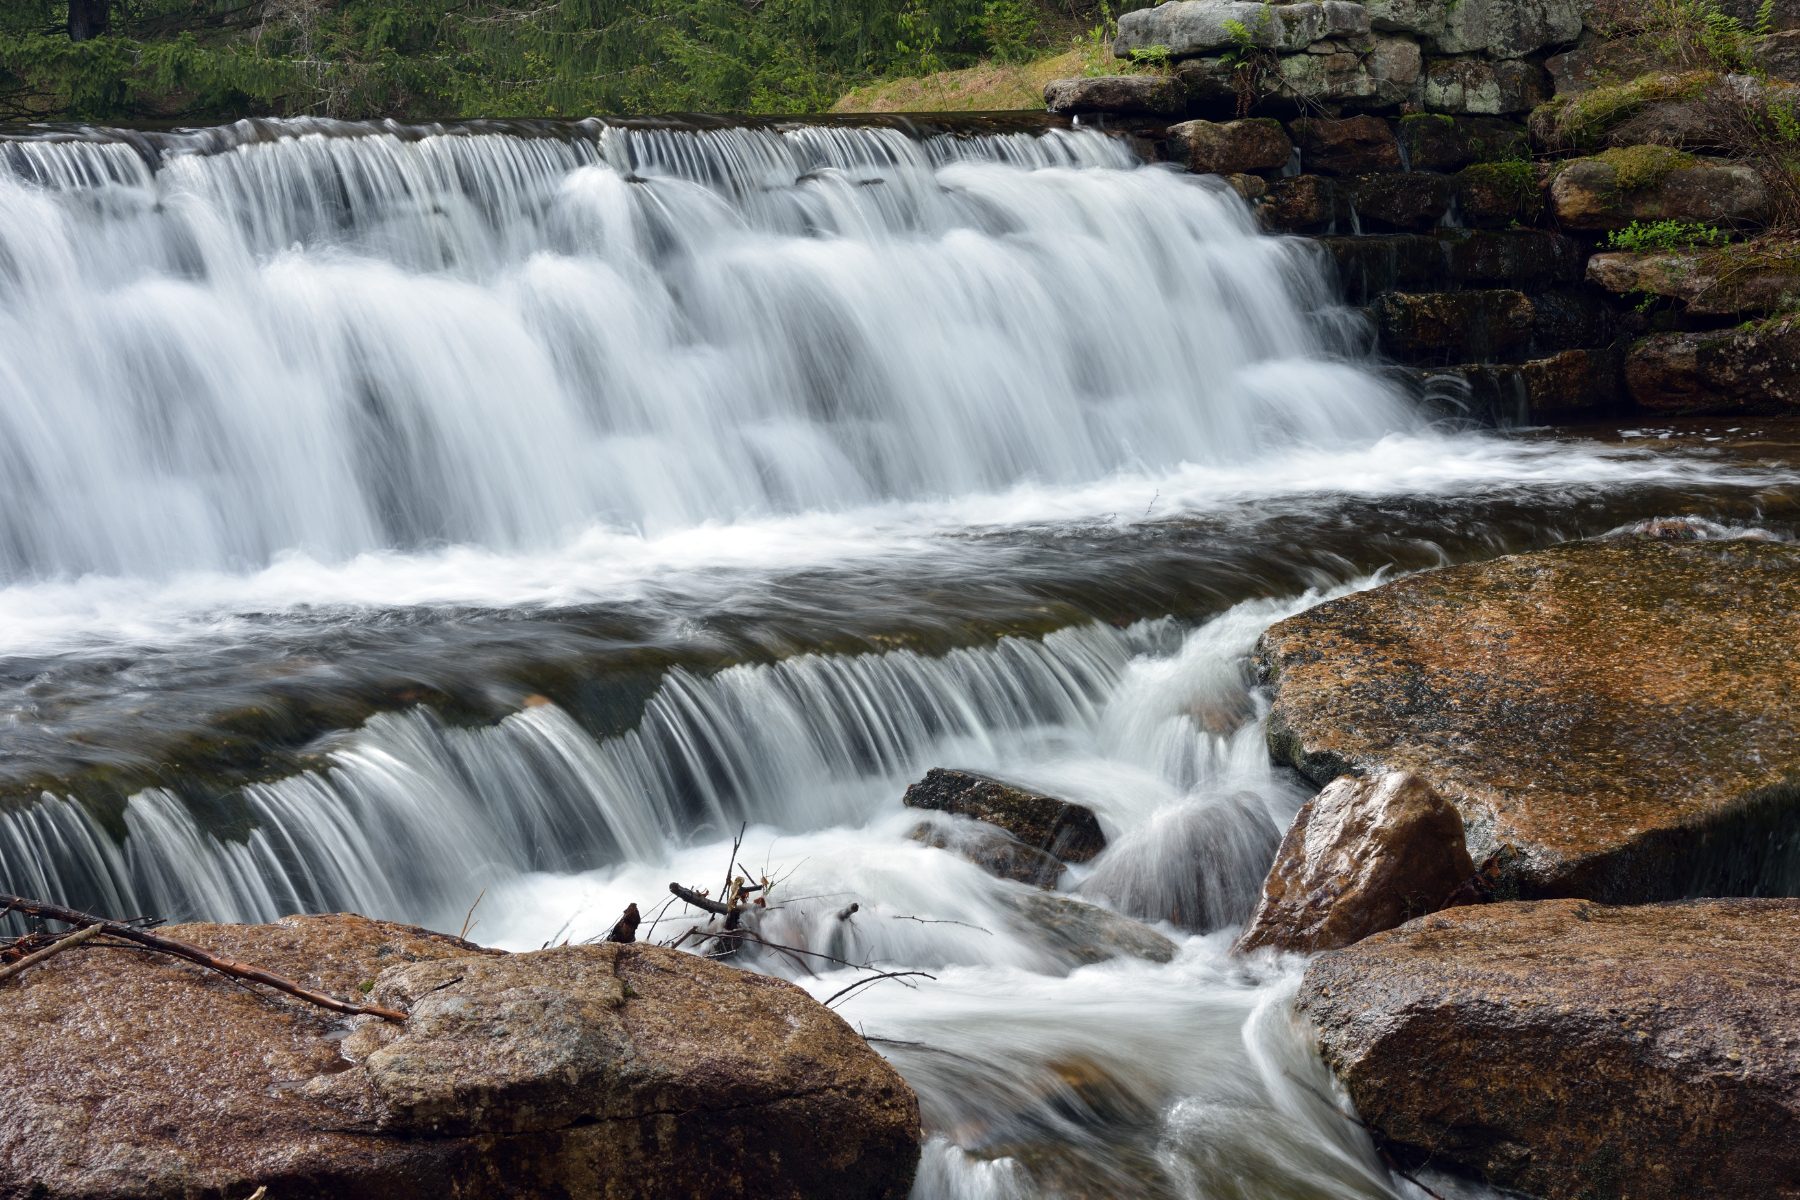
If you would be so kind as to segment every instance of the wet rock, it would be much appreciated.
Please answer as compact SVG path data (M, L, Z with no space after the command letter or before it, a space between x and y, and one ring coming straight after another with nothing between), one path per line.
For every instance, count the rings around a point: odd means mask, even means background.
M138 955L66 954L10 987L5 1004L15 1041L0 1068L9 1113L0 1126L0 1194L82 1199L272 1195L286 1198L509 1197L582 1194L633 1197L738 1195L746 1178L761 1195L905 1197L919 1153L918 1104L901 1078L840 1019L793 986L650 945L594 945L507 956L404 927L339 916L289 919L274 926L181 926L171 935L290 976L328 992L411 1009L405 1025L354 1019L255 992L187 966Z
M1409 169L1416 171L1454 172L1475 163L1524 160L1530 157L1530 143L1525 128L1517 122L1495 117L1457 116L1441 113L1413 113L1399 120L1398 135Z
M1773 240L1726 247L1655 253L1600 253L1589 259L1587 278L1596 285L1621 296L1658 296L1679 302L1684 311L1695 315L1728 316L1790 309L1800 297L1800 243Z
M1376 230L1419 231L1430 229L1442 221L1449 210L1452 198L1452 182L1447 176L1419 172L1378 174L1361 177L1350 184L1358 219L1363 228Z
M1551 1200L1612 1196L1648 1200L1719 1200L1800 1195L1800 989L1793 985L1793 964L1800 953L1800 900L1717 900L1623 909L1565 900L1452 909L1319 957L1308 969L1297 1003L1317 1028L1323 1054L1347 1087L1361 1118L1391 1147Z
M1373 306L1382 352L1402 362L1424 365L1457 363L1512 357L1524 353L1530 342L1536 317L1531 298L1511 288L1442 293L1393 293L1379 297Z
M1465 846L1462 820L1457 811L1416 776L1397 772L1372 779L1339 777L1299 811L1285 837L1263 886L1261 902L1235 949L1240 953L1265 948L1308 953L1343 947L1441 908L1474 879L1476 873Z
M1303 169L1308 172L1341 176L1400 170L1402 166L1396 137L1388 122L1371 114L1339 119L1308 117L1291 121L1288 129L1301 152Z
M1106 846L1106 840L1094 813L1087 808L973 772L933 767L924 779L908 788L903 800L907 806L974 818L1000 828L1027 845L1071 864L1090 861Z
M1255 203L1267 195L1269 188L1268 182L1260 175L1238 174L1231 174L1223 177L1225 182L1247 203Z
M1571 237L1551 231L1534 229L1508 229L1500 230L1474 230L1444 235L1450 248L1450 272L1458 283L1491 286L1504 284L1523 290L1543 289L1558 284L1574 284L1581 281L1585 249Z
M1016 913L1019 929L1026 935L1044 941L1059 956L1076 965L1088 965L1121 957L1132 957L1158 963L1172 961L1178 949L1172 941L1142 923L1100 907L1050 892L1009 890L1001 899Z
M909 835L914 840L935 848L950 851L997 877L1049 889L1056 887L1067 867L1062 861L1042 851L1026 845L1003 830L983 822L951 817L919 824Z
M1520 60L1496 61L1484 58L1462 57L1430 59L1425 63L1421 96L1425 108L1435 112L1490 115L1504 115L1530 112L1549 97L1547 78L1542 68L1532 62Z
M1464 390L1461 396L1447 395L1447 409L1455 414L1472 416L1490 424L1519 425L1591 419L1621 411L1626 405L1623 378L1623 352L1611 346L1595 349L1573 349L1515 364L1465 364L1429 373L1425 381L1429 392L1440 392L1446 380L1458 382Z
M1130 74L1056 80L1045 86L1045 102L1050 111L1060 113L1094 112L1127 115L1177 116L1186 111L1189 93L1181 81L1171 76L1158 74Z
M1795 889L1800 879L1800 708L1793 703L1792 645L1800 635L1800 546L1750 541L1675 543L1629 538L1583 543L1416 575L1325 604L1273 627L1261 643L1260 658L1277 685L1269 738L1274 754L1321 784L1347 772L1413 771L1459 808L1472 855L1510 893L1528 897L1582 896L1614 903Z
M1501 229L1534 223L1541 217L1544 207L1544 186L1537 166L1528 160L1471 165L1456 174L1453 185L1458 214L1468 225L1485 229Z
M1705 332L1655 334L1632 345L1626 360L1626 381L1632 400L1645 409L1664 414L1776 414L1800 411L1800 321L1789 316L1742 328Z
M1556 217L1564 228L1588 231L1619 229L1634 221L1672 220L1730 226L1760 223L1768 210L1768 195L1757 170L1743 164L1711 161L1665 147L1640 146L1567 162L1554 174L1550 191Z
M1355 36L1370 33L1369 16L1363 5L1342 0L1304 0L1298 3L1266 4L1229 0L1174 0L1156 7L1121 14L1113 52L1120 58L1129 58L1134 52L1163 48L1175 58L1193 57L1235 48L1246 36L1253 46L1279 51L1303 51L1312 43L1328 38Z
M1317 43L1306 53L1282 57L1276 64L1275 90L1280 97L1307 105L1353 105L1366 108L1395 108L1411 96L1422 71L1422 58L1416 42L1401 38L1378 37L1354 43Z
M1279 122L1271 119L1248 119L1227 122L1191 121L1171 126L1167 132L1167 149L1170 159L1183 164L1194 173L1223 175L1284 170L1292 157L1293 145Z
M1101 898L1122 912L1201 933L1241 926L1255 907L1264 875L1280 840L1280 830L1255 795L1240 794L1172 807L1154 815L1145 826L1114 847L1080 886L1081 895Z
M1424 39L1434 52L1445 54L1483 54L1502 59L1519 59L1547 47L1573 43L1582 33L1584 5L1578 0L1458 0L1454 3L1443 3L1439 0L1366 0L1374 28L1408 33Z
M1340 193L1336 181L1317 175L1302 175L1273 181L1264 199L1259 203L1257 211L1264 228L1272 232L1299 233L1322 233L1348 224L1350 212L1349 197Z
M1361 236L1328 235L1317 238L1315 243L1332 257L1345 298L1352 305L1369 305L1383 292L1425 293L1454 290L1460 287L1508 285L1528 293L1581 282L1586 252L1573 238L1546 230L1530 229L1489 230L1443 229L1426 234L1372 234Z

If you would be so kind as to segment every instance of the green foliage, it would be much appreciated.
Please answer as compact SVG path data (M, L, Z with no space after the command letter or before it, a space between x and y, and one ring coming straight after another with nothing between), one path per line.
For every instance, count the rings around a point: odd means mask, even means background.
M1652 222L1634 221L1622 229L1612 231L1606 239L1610 249L1635 252L1679 250L1724 245L1729 239L1729 234L1714 225L1671 219Z
M1164 44L1131 50L1130 60L1136 65L1162 70L1168 68L1172 60L1172 49Z
M8 0L0 6L0 118L196 118L310 113L350 117L565 116L687 110L791 112L820 110L852 86L881 77L969 66L985 56L1016 62L1066 36L1076 12L1060 0L194 0L115 0L109 36L73 44L66 35L66 1ZM1110 38L1111 10L1101 3L1102 25Z

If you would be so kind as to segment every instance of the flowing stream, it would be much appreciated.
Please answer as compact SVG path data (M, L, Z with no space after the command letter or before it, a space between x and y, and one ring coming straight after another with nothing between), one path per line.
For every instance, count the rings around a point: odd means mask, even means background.
M293 121L160 133L65 128L0 137L0 885L120 913L237 921L349 908L521 949L603 935L629 901L662 918L644 933L673 939L697 918L662 906L671 880L717 889L740 829L743 865L776 880L760 934L794 950L740 956L834 1003L918 1089L930 1138L916 1197L1127 1196L1276 1200L1423 1195L1389 1173L1341 1104L1288 1002L1303 962L1228 956L1286 823L1309 792L1269 763L1250 651L1271 621L1393 573L1523 549L1671 512L1791 528L1797 482L1777 435L1761 428L1591 442L1479 431L1439 421L1365 356L1365 324L1337 303L1313 247L1262 235L1224 185L1138 164L1125 143L1084 129L745 123L358 125ZM1109 848L1045 894L921 842L901 794L932 765L982 769L1092 806ZM921 974L836 995L865 974L815 955Z

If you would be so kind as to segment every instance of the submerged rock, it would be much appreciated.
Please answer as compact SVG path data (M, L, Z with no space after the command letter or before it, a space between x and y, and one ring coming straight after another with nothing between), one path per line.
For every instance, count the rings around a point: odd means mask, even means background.
M959 856L997 877L1048 889L1056 887L1067 867L1063 862L1049 854L1025 844L1003 830L984 822L949 816L919 824L909 835L914 840L934 848L946 850Z
M1623 903L1704 894L1788 892L1800 886L1800 723L1793 646L1800 641L1800 546L1752 539L1687 543L1626 536L1427 572L1322 605L1272 627L1261 643L1260 656L1277 689L1269 727L1272 751L1322 785L1346 772L1412 771L1427 781L1463 814L1473 858L1493 871L1503 890L1529 897L1578 896Z
M405 1024L343 1018L155 957L68 952L9 985L4 1004L14 1041L0 1068L8 1115L0 1125L0 1193L53 1200L251 1195L259 1186L282 1198L490 1197L906 1196L919 1153L918 1103L900 1076L836 1016L793 986L650 945L593 945L508 956L435 934L350 916L291 918L273 926L181 926L170 935L333 993L411 1010Z
M1077 965L1089 965L1121 957L1132 957L1160 963L1172 961L1177 951L1176 943L1142 923L1104 908L1057 894L1010 889L1001 898L1016 914L1019 931L1046 944L1057 956Z
M1080 886L1081 894L1101 898L1125 913L1202 933L1240 926L1254 908L1264 874L1280 840L1280 829L1254 794L1244 793L1166 808L1114 847Z
M1430 916L1318 958L1308 970L1297 1002L1317 1027L1323 1054L1347 1087L1362 1120L1392 1147L1551 1200L1605 1196L1649 1200L1725 1200L1800 1197L1800 993L1792 972L1800 951L1800 900L1718 900L1624 909L1566 900L1460 908Z
M903 801L907 806L970 817L1000 828L1027 845L1071 864L1090 861L1106 846L1106 839L1091 809L977 773L945 768L932 768L924 779L908 788Z
M1264 885L1261 904L1236 948L1241 952L1264 948L1309 952L1339 948L1439 909L1475 877L1458 812L1417 776L1394 772L1374 779L1339 778L1303 807L1288 830Z

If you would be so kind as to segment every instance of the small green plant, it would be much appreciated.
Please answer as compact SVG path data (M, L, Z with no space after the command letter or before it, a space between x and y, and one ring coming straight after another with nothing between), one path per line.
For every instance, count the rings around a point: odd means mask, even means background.
M1021 0L990 0L982 11L979 32L990 56L999 62L1014 63L1028 61L1033 55L1040 33L1036 12Z
M1112 57L1114 42L1117 36L1117 23L1110 4L1106 0L1102 0L1099 9L1100 21L1089 29L1083 45L1085 61L1084 75L1094 77L1109 73L1108 63Z
M1607 244L1610 249L1634 252L1679 250L1724 245L1729 239L1728 233L1714 225L1670 219L1651 222L1634 221L1608 235Z
M1172 60L1172 49L1164 45L1156 45L1132 50L1130 58L1135 65L1148 67L1159 70L1167 70Z

